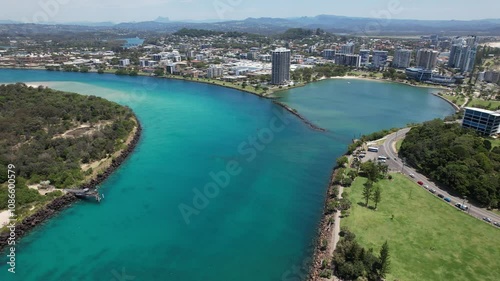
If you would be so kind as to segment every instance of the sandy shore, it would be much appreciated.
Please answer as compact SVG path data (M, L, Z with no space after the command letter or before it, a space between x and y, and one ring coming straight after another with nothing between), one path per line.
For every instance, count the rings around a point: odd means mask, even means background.
M344 79L351 80L349 79L362 80L377 82L394 83L415 87L428 88L439 90L448 90L448 88L444 86L436 85L430 85L432 84L426 85L419 84L417 85L412 85L412 84L400 81L396 81L383 79L379 78L362 77L356 76L341 76L337 77L332 77L323 79L321 80L332 79Z
M10 222L10 212L9 210L5 210L0 212L0 228L6 225Z
M490 47L499 48L500 48L500 42L492 42L484 44L485 45Z
M345 75L347 76L341 76L326 78L327 79L354 79L361 80L374 81L385 82L384 80L373 78L363 77L355 76L351 76Z
M39 86L48 87L48 84L45 82L28 82L23 84L27 85L29 87L38 88Z
M39 86L48 87L49 87L49 82L20 82L22 83L29 87L38 88ZM12 84L16 84L14 83L0 83L1 84L7 84L5 85Z

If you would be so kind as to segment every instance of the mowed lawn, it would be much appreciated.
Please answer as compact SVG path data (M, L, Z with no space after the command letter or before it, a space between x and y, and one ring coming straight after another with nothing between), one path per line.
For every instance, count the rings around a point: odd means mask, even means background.
M478 107L476 106L486 107L490 110L497 110L500 106L500 101L491 100L489 101L477 99L472 99L472 101L466 106L473 107Z
M362 196L363 184L367 179L359 177L355 180L351 188L343 189L352 202L352 207L349 217L341 219L341 226L347 226L355 233L360 244L377 252L385 240L389 243L391 259L391 270L386 280L496 280L500 280L500 230L468 215L440 199L404 176L399 174L393 174L393 181L383 180L378 183L382 189L382 200L379 204L377 212L362 206L357 202L364 202ZM390 219L393 214L395 219Z

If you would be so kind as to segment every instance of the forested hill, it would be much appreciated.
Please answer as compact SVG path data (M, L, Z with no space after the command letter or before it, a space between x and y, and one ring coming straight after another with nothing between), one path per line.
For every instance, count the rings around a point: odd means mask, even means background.
M82 182L85 176L91 174L91 169L83 169L83 165L105 158L121 148L135 126L132 111L128 108L95 96L87 96L57 91L41 87L37 88L32 88L22 84L0 85L0 166L5 167L9 164L14 164L17 177L25 179L30 183L38 183L43 180L50 180L52 185L58 188L72 187ZM6 169L2 168L0 172L0 184L6 181Z
M441 120L433 120L422 125L411 129L403 142L399 153L409 164L414 166L431 178L449 187L460 195L475 199L480 203L495 208L500 207L500 147L493 147L490 141L479 136L472 130L461 128L459 124L446 124Z

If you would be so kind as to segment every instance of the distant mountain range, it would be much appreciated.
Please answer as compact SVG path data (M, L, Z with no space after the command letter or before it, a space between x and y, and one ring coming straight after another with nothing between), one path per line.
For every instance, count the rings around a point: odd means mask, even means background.
M218 20L194 21L189 20L181 21L172 21L167 17L159 17L153 21L120 23L116 24L109 22L92 23L84 22L65 23L57 25L74 25L101 28L111 28L126 29L136 31L174 32L182 28L189 28L206 29L220 31L236 31L269 35L283 32L290 28L300 28L315 29L320 28L328 32L355 35L412 35L435 34L458 35L470 34L483 35L500 35L500 19L491 19L464 21L460 20L410 20L394 19L390 20L369 18L349 17L330 15L319 15L314 17L282 18L249 18L242 20L216 21ZM0 24L16 24L11 21L0 21Z

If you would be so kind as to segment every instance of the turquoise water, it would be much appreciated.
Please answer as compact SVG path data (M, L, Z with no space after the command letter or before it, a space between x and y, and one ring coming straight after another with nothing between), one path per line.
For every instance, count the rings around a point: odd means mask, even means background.
M352 135L381 127L402 126L409 121L417 122L444 116L451 107L421 89L412 88L413 98L404 98L399 91L406 90L387 83L384 95L392 96L395 111L383 113L376 109L377 93L357 93L373 99L369 104L351 95L344 104L336 104L332 96L346 97L346 88L334 81L312 85L285 93L287 102L300 107L299 111L330 130L327 134L313 131L292 115L285 112L268 100L234 90L190 82L139 77L36 71L0 70L0 82L45 81L53 88L100 96L131 107L136 113L144 128L142 139L135 152L101 187L106 199L100 204L80 202L18 241L16 274L7 273L5 254L0 257L0 280L187 280L291 280L305 273L301 266L310 257L331 168L336 158L343 153ZM219 184L219 190L209 189L209 198L192 203L196 190L203 191L205 186L216 186L211 173L228 175L227 171L234 173ZM303 96L317 95L321 107L317 114ZM182 216L179 206L200 207L187 220ZM421 108L421 114L403 118L407 108ZM350 124L356 124L356 113L363 115L358 127L349 129ZM258 145L251 149L254 138L260 139ZM359 111L348 110L350 101ZM429 102L441 106L425 108Z
M330 79L310 84L305 87L297 88L283 92L279 95L281 101L296 109L315 124L334 132L337 137L343 137L349 140L355 136L385 129L404 126L409 123L420 122L435 118L443 118L455 112L450 105L430 93L440 91L435 89L414 87L406 85L386 82L350 79Z
M126 43L122 45L123 48L127 48L139 46L143 44L145 40L135 37L137 38L125 38L121 40L126 40Z

